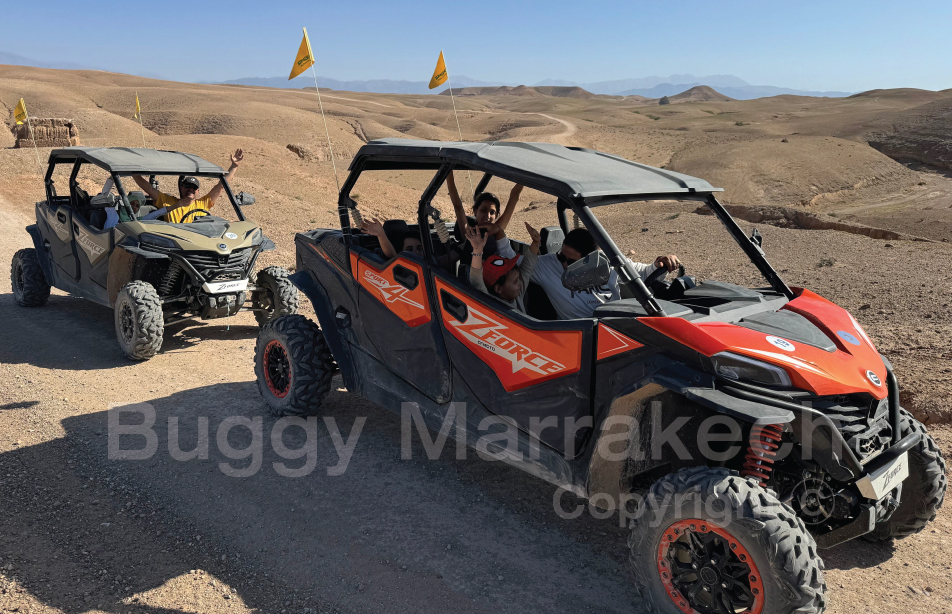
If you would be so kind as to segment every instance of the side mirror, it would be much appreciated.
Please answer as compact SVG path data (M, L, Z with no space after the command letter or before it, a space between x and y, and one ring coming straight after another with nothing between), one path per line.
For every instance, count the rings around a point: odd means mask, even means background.
M242 207L247 206L254 204L256 200L254 196L248 193L242 191L237 194L236 199L237 205Z
M602 287L608 283L611 273L610 262L605 254L597 250L570 265L563 274L562 283L564 287L574 292L580 292Z
M750 235L750 241L755 244L759 247L762 247L763 243L763 238L761 234L755 227Z

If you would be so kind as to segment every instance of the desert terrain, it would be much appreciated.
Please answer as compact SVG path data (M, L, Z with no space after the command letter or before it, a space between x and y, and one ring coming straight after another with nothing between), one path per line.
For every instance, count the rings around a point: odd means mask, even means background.
M214 429L229 416L263 417L265 437L274 424L256 390L251 360L257 328L247 313L223 323L186 322L169 326L161 354L139 365L124 359L115 341L112 312L56 290L43 309L17 308L5 279L0 286L0 601L0 612L489 612L638 612L626 565L625 532L615 520L561 519L552 508L553 487L500 464L456 459L450 445L438 461L401 461L400 418L346 392L339 381L326 406L346 439L358 416L367 418L349 470L339 477L325 474L338 455L321 423L317 470L303 479L280 478L271 470L272 452L256 475L239 479L221 473L222 454L180 462L166 454L168 418L179 418L183 450L193 446L200 416ZM595 96L577 88L492 88L488 91L461 91L456 100L463 139L545 141L600 150L697 176L725 189L722 199L745 229L759 229L768 257L789 285L809 288L849 309L897 369L904 405L929 425L948 459L952 456L952 299L948 286L952 260L952 91L880 90L837 99L786 96L737 102L704 87L670 99L671 105L635 97ZM337 224L336 185L315 91L170 83L113 73L0 66L0 112L9 128L15 103L25 97L31 116L74 118L84 145L146 147L193 152L223 166L238 146L246 153L233 186L257 196L249 214L279 246L264 263L294 267L293 233ZM858 541L824 552L830 612L952 612L952 512L948 505L923 533L888 546ZM723 230L693 207L670 206L597 213L622 248L637 260L675 252L699 278L762 283ZM321 92L341 181L351 156L368 140L384 137L458 140L450 97ZM12 131L0 128L0 261L32 243L23 229L32 219L50 149L15 149ZM107 409L125 403L149 403L156 409L159 454L144 462L106 460ZM412 217L427 175L398 173L362 178L355 191L362 210L386 217ZM550 197L527 190L510 229L521 239L523 219L538 227L556 223ZM453 212L445 189L434 202L447 219ZM144 131L133 117L136 91L142 104ZM489 188L502 196L510 187L496 179Z

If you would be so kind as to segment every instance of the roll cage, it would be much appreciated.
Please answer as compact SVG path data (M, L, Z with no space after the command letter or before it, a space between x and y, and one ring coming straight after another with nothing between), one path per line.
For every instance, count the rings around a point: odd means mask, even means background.
M627 202L661 200L703 202L724 226L774 290L788 299L793 299L795 295L769 263L761 246L759 234L748 237L712 193L723 190L697 178L635 163L599 151L537 143L450 143L396 139L385 139L368 143L360 149L349 167L349 174L339 193L338 211L345 244L353 245L349 212L358 205L349 195L361 173L376 170L434 170L435 174L421 196L416 214L420 229L431 227L429 217L435 222L442 222L430 203L452 170L469 170L484 173L474 191L474 196L482 192L494 176L556 197L559 225L565 234L570 230L568 212L572 211L592 234L598 246L608 257L619 277L650 316L667 317L666 313L592 212L591 208ZM543 156L561 155L568 159L583 159L576 169L566 172L564 168L553 169L552 174L544 172L550 161ZM436 261L432 233L421 232L425 258L430 262ZM590 181L586 175L600 164L617 166L609 176ZM503 156L485 155L486 149L496 146L524 147L516 156L507 151ZM619 171L633 177L620 177Z
M225 178L226 172L216 165L190 154L168 151L154 152L161 154L170 154L173 160L181 164L166 164L159 166L125 164L119 169L104 156L95 154L102 152L144 151L142 150L127 150L123 148L65 148L51 151L48 167L44 180L47 202L53 203L57 197L53 175L56 166L73 164L69 179L70 197L71 203L75 208L77 204L73 199L80 169L85 164L95 165L109 173L125 207L131 209L126 192L119 178L141 175L148 176L173 176L188 175L198 177L216 179L221 182L239 221L246 221L229 184Z

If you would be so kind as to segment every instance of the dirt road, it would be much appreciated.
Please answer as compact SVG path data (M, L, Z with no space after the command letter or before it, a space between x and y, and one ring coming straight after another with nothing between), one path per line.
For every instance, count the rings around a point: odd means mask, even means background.
M224 325L177 324L169 327L162 353L147 363L133 364L123 359L115 343L111 311L55 291L45 308L17 308L4 278L0 295L0 530L0 612L130 612L156 614L183 612L598 612L639 612L626 567L625 532L614 519L562 519L553 511L553 487L506 466L477 459L457 460L450 445L437 460L427 460L414 433L411 460L401 460L401 419L340 389L327 399L327 413L346 440L360 417L367 419L344 475L327 475L340 462L325 421L316 421L316 468L304 478L281 477L273 462L300 468L305 460L285 460L264 444L259 470L247 478L225 475L259 461L228 459L226 443L240 449L253 442L249 429L237 427L221 436L223 422L235 417L259 420L266 445L277 420L267 416L254 384L251 359L256 330L249 316ZM945 542L952 520L948 505L937 522L921 535L889 547L858 542L826 553L832 612L952 612L952 551ZM110 460L107 410L111 404L146 403L155 410L156 453L143 460ZM27 220L0 201L0 261L7 263L16 249L28 246ZM207 424L209 455L177 461L169 450L172 419L178 419L178 450L193 450ZM282 440L290 449L303 446L304 431L291 427ZM141 449L146 439L129 435L117 441L123 449ZM936 431L947 454L952 440L947 428ZM128 413L124 422L141 422L141 417Z
M550 137L555 143L566 145L568 144L564 141L573 136L578 130L577 125L567 120L561 119L547 114L539 113L533 113L535 114L560 123L565 127L565 130Z

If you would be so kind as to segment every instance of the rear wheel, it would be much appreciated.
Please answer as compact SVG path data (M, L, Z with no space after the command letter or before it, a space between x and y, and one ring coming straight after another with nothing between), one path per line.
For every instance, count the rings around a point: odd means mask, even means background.
M26 307L35 307L44 305L49 298L51 287L45 277L36 250L30 248L20 250L15 253L11 266L11 284L15 301L18 305Z
M259 326L263 326L268 322L283 315L289 315L298 313L299 303L298 290L288 278L288 272L283 267L275 266L270 266L257 273L255 284L259 289L253 297L252 306L255 310L254 314Z
M636 583L650 610L670 614L733 614L739 612L754 614L810 614L824 611L825 585L822 572L823 564L813 539L796 513L751 479L742 478L722 468L699 467L680 471L656 482L648 492L641 508L642 515L633 522L628 544L630 561Z
M299 416L316 414L329 391L335 369L333 357L318 326L302 315L285 315L266 323L259 333L255 353L255 372L259 391L275 416Z
M909 476L902 484L899 506L887 520L878 524L872 533L865 536L869 541L887 541L894 538L903 538L922 531L928 523L935 519L937 512L943 504L947 483L945 461L935 441L929 434L925 426L905 410L900 409L900 436L904 437L914 432L920 433L921 437L920 442L909 451Z
M164 321L161 303L158 295L152 285L143 281L132 281L122 287L117 297L114 310L115 325L118 342L126 356L134 360L147 360L154 356L161 348L164 332Z

